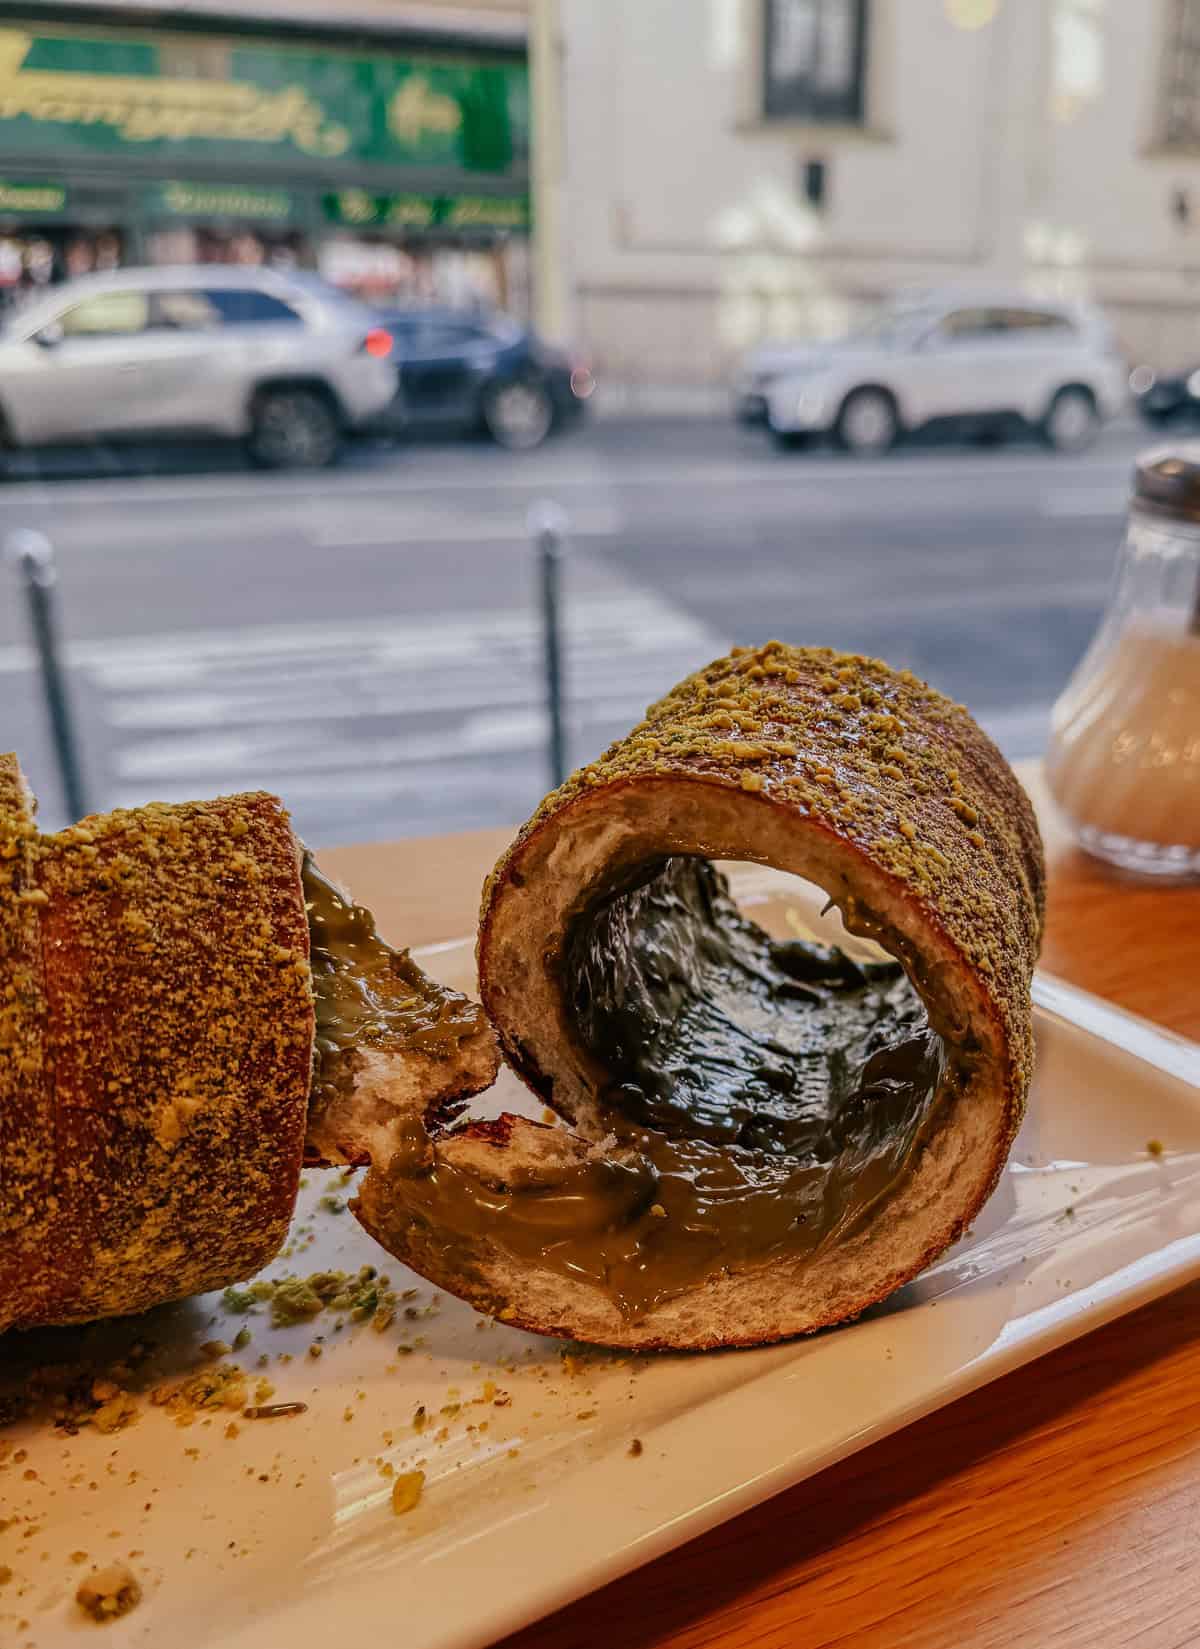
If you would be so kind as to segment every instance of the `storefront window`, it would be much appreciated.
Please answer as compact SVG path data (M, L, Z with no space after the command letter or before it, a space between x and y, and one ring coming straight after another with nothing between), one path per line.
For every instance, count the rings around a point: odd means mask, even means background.
M488 304L528 312L529 165L527 68L518 46L483 46L467 55L394 41L367 52L355 36L334 47L268 39L261 27L215 36L93 30L74 26L0 28L0 48L14 89L10 108L0 109L0 310L44 286L126 266L220 265L285 272L314 270L365 301ZM104 95L119 79L121 98Z
M197 264L214 264L285 269L311 266L314 256L311 238L301 231L253 226L230 227L218 224L193 223L154 229L147 238L148 262L157 266Z
M116 228L95 229L72 224L20 222L0 223L0 309L22 297L61 280L117 269L127 262L124 233Z
M523 239L505 239L490 245L473 245L434 237L396 241L380 236L356 235L343 232L330 238L318 249L318 269L325 279L365 301L376 303L434 303L451 307L501 308L523 316L528 312L528 248Z

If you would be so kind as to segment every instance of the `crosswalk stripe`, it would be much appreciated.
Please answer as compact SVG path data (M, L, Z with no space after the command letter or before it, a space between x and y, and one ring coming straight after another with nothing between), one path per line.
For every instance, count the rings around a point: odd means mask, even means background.
M427 686L419 701L414 699L411 680L385 671L359 677L345 676L325 684L297 673L266 687L262 684L233 680L199 683L194 691L181 693L114 693L105 709L109 726L125 731L173 729L183 731L204 726L302 722L311 725L343 718L403 720L418 715L466 712L479 706L480 686L451 677ZM644 702L660 694L681 674L706 661L711 648L662 648L652 660L622 662L622 702ZM568 668L565 695L567 702L587 702L610 686L612 654L595 660L591 669ZM539 696L534 680L493 680L487 686L487 699L493 707L517 708Z
M379 765L410 766L522 752L543 748L547 737L547 716L543 707L529 706L502 712L477 712L460 720L454 727L423 732L409 731L400 736L313 738L310 727L288 736L256 728L244 732L183 735L127 746L117 756L115 766L120 779L167 777L183 768L192 775L254 775L266 764L284 764L290 773L320 771L332 774ZM624 695L585 707L576 718L577 729L597 724L625 725L639 718L645 703Z
M292 656L304 660L374 648L418 668L508 641L535 642L539 634L537 616L527 607L440 615L262 626L68 642L63 652L68 667L97 670L172 670L175 674L204 665L250 660L267 664ZM565 630L573 645L589 645L611 637L632 648L657 646L670 638L701 638L713 634L706 625L651 595L641 594L589 595L567 614ZM36 662L32 648L19 645L0 647L0 672L10 673L30 668Z
M447 519L398 520L393 513L382 517L376 512L361 522L310 528L304 533L309 542L319 548L340 549L371 545L418 545L438 543L527 543L529 534L524 516L519 512L506 517L469 518L459 515ZM572 539L614 536L622 530L623 517L614 510L575 511L569 519Z
M332 804L358 810L373 797L437 796L444 808L455 793L477 805L499 763L507 763L503 784L536 786L547 738L538 614L526 608L269 626L75 642L65 657L111 734L105 799L134 804L153 796L168 800L264 783L328 816ZM649 591L628 586L585 591L567 607L565 698L572 749L596 751L682 675L724 650L714 630ZM33 662L23 648L0 649L0 673L11 675Z

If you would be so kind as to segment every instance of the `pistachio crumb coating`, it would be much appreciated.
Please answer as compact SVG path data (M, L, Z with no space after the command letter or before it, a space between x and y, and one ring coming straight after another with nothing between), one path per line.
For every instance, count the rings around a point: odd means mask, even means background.
M14 757L0 757L0 1078L0 1325L73 1322L130 1311L239 1280L267 1263L284 1239L299 1179L311 1066L313 1017L308 928L300 889L298 849L282 804L265 793L115 812L39 837Z
M879 660L822 647L796 647L772 640L757 648L738 648L693 674L649 708L642 722L548 796L518 835L484 886L482 916L485 925L510 867L541 826L600 789L684 777L749 792L765 805L801 815L829 831L891 877L941 931L983 983L1010 1050L1016 1095L1023 1101L1032 1057L1029 981L1040 945L1045 893L1041 842L1031 804L1003 757L963 706L949 700L907 670L896 670ZM521 1065L521 1051L505 1042L505 1053Z

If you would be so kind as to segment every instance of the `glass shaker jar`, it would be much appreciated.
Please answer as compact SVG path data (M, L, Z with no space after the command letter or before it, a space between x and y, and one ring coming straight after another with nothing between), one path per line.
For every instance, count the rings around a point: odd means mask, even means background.
M1128 871L1188 878L1200 877L1200 441L1152 450L1137 461L1127 529L1107 610L1092 642L1054 708L1046 771L1049 788L1083 849Z

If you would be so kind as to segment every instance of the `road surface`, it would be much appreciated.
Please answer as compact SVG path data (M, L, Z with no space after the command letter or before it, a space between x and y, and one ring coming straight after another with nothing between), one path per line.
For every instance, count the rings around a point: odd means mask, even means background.
M573 535L564 579L570 760L588 760L682 674L734 643L778 637L870 651L913 669L972 707L1014 759L1043 745L1049 707L1096 624L1119 538L1136 432L1113 431L1087 456L1059 459L1034 447L939 447L861 463L824 452L779 454L762 435L713 419L598 421L530 455L513 456L475 442L359 448L338 471L298 477L250 473L226 454L92 455L32 464L2 490L6 527L40 527L58 550L62 630L92 807L265 787L283 794L313 845L519 821L546 788L546 735L535 575L525 526L531 505L552 498L567 512ZM0 745L22 752L50 826L64 821L24 612L11 571L0 611Z

